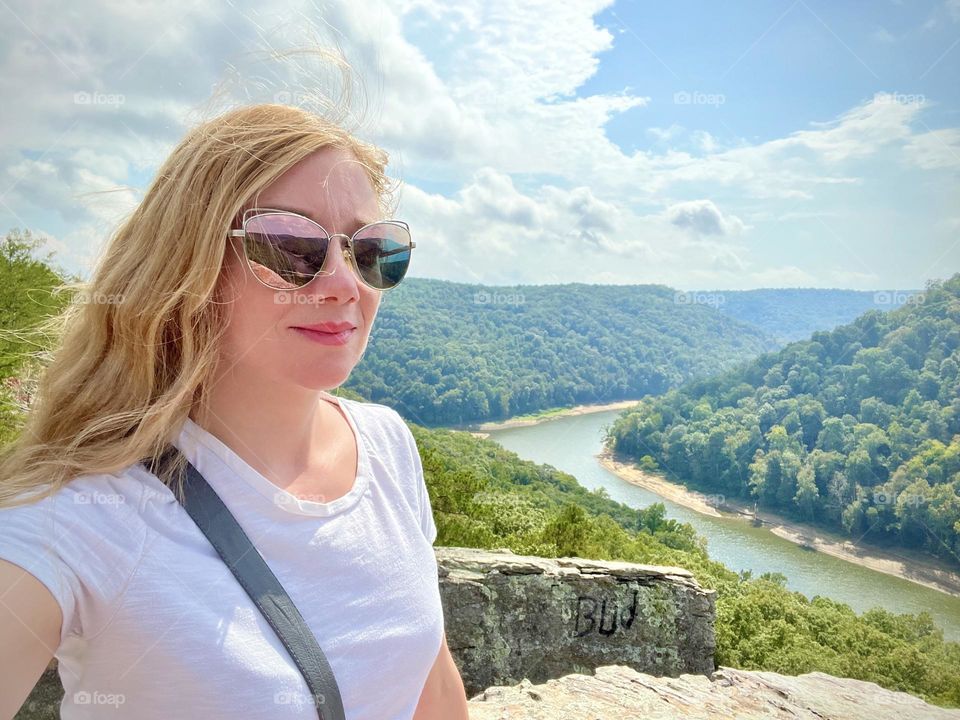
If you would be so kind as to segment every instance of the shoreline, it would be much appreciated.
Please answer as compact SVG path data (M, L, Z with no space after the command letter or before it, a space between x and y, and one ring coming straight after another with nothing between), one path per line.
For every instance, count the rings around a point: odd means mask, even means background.
M495 422L485 422L475 426L469 426L474 429L465 430L475 436L484 438L489 437L489 431L536 425L559 418L582 415L611 410L618 410L634 406L641 400L627 400L605 404L596 404L580 405L569 408L560 409L555 411L543 411L551 413L549 415L535 416L519 416L513 419Z
M806 548L954 596L960 598L960 574L939 566L924 556L907 550L892 551L878 546L855 544L841 536L764 511L757 511L756 517L762 525L779 537ZM753 509L744 504L725 499L720 495L706 495L642 470L631 464L614 460L609 451L605 450L595 456L602 467L625 481L643 488L663 498L701 514L714 517L731 518L744 522L752 522L754 514Z

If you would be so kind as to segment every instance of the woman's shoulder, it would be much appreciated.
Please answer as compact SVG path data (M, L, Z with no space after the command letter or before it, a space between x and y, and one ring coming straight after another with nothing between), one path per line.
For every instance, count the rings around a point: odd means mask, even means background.
M341 397L337 399L347 411L351 412L360 428L379 435L387 435L399 439L407 435L409 430L404 419L395 409L379 403L355 400Z
M63 515L90 515L107 514L114 516L121 512L138 512L148 489L138 471L138 466L132 466L116 473L95 473L78 475L54 490L47 485L19 494L15 505L0 507L0 512L41 513Z
M91 474L77 476L52 492L49 485L17 495L17 504L0 507L0 557L21 566L30 572L48 587L60 603L64 618L63 637L71 632L90 631L100 624L99 610L117 600L139 562L147 539L148 529L141 516L141 508L146 496L146 488L135 472L128 470L112 474Z
M104 560L110 549L125 555L135 554L142 546L148 531L142 517L143 503L158 492L148 487L134 466L114 473L83 474L75 477L51 492L49 488L40 488L20 495L17 504L0 507L0 542L16 534L26 541L32 537L47 548L54 544L62 555L82 559L82 550L94 553L87 561Z
M411 468L416 461L414 457L418 454L415 438L403 417L394 408L374 402L364 402L339 398L347 412L353 416L359 431L371 452L389 465L404 473Z

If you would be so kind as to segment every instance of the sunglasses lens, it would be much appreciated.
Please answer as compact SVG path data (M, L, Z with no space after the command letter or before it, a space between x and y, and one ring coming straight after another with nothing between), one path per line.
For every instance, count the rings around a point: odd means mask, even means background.
M257 277L265 284L276 289L289 290L305 286L320 272L327 254L329 239L321 228L299 215L277 212L268 213L251 216L245 223L244 248L249 265ZM398 284L406 274L410 261L412 243L409 231L405 226L386 222L378 222L365 227L353 237L353 248L357 265L362 281L375 289L389 289Z
M249 264L258 278L270 287L286 290L301 287L309 283L322 268L328 245L328 239L318 227L304 218L292 214L274 213L257 215L246 220L244 246Z
M403 226L390 223L375 223L359 231L353 238L353 244L357 265L363 280L369 285L378 289L389 289L398 284L404 277L409 266L411 255L411 239L409 231Z

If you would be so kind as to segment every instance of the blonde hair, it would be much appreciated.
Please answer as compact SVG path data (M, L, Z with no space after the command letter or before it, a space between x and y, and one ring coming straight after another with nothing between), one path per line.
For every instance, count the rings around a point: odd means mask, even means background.
M21 434L5 448L0 463L0 507L23 504L48 496L79 475L116 473L142 460L157 459L193 407L204 404L217 359L225 320L225 306L219 281L227 249L226 235L245 202L302 159L323 148L333 147L351 152L366 171L384 213L392 187L385 173L388 157L384 151L353 136L340 125L316 113L281 104L257 104L230 110L191 129L166 160L137 207L113 234L90 280L67 309L44 325L43 332L53 332L57 343L41 376ZM159 479L180 494L183 486L175 482L183 463L165 467Z

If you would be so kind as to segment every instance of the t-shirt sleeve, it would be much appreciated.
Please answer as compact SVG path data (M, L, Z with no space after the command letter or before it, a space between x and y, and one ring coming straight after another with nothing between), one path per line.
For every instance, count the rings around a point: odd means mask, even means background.
M64 530L56 520L55 501L49 497L29 504L0 508L0 558L21 567L40 581L51 593L59 604L62 613L61 644L69 634L79 633L77 599L81 593L80 581L63 555L64 542L69 542L64 536Z
M144 547L145 527L132 521L137 512L139 489L122 479L87 481L81 479L69 482L54 494L22 504L0 508L0 558L23 568L45 585L59 604L62 615L60 644L71 634L85 636L95 634L104 627L135 568Z
M416 487L417 500L421 530L429 542L433 544L437 535L437 530L434 519L430 500L425 480L421 459L415 438L407 424L397 412L392 410L397 422L401 424L410 454L410 461L414 469L414 480Z

